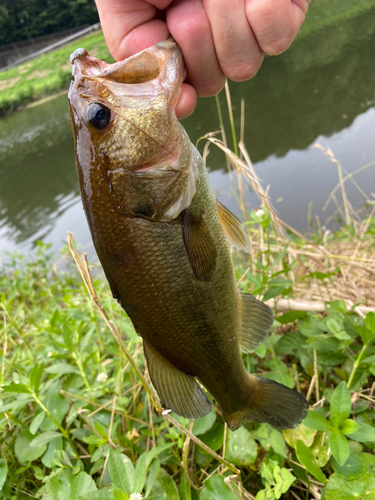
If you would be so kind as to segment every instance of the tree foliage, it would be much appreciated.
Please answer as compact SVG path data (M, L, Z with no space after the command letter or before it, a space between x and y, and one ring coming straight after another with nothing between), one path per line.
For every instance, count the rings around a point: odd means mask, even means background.
M99 20L94 0L18 0L15 2L12 0L1 0L0 9L0 45L27 39L30 37L36 37L53 33L85 24L93 24Z

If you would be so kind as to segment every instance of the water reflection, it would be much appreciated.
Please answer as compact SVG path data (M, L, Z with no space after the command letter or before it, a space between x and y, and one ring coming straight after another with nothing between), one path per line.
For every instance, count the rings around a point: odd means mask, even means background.
M68 111L65 96L64 96L10 116L0 121L0 229L2 233L2 244L6 239L18 244L32 238L43 238L50 232L56 221L71 204L77 203L79 193L74 164L74 151Z
M319 213L330 191L338 181L334 164L312 146L316 140L331 147L347 169L352 171L375 158L375 73L373 69L375 41L374 8L370 13L350 19L317 34L303 37L284 54L276 58L267 58L257 76L252 80L243 84L231 84L231 89L237 130L239 131L240 100L243 96L246 101L245 141L257 171L266 185L270 183L272 200L283 199L277 206L282 218L302 232L308 228L307 218L308 202L313 201L312 217ZM66 229L73 230L82 244L89 243L90 239L80 202L74 162L73 144L65 95L0 120L0 252L17 248L30 249L37 237L52 243L56 251L66 236ZM203 134L218 129L215 99L201 99L195 113L183 122L193 142ZM211 148L208 164L213 185L223 201L236 212L236 202L230 195L231 189L224 158L218 150ZM368 169L356 179L369 195L375 187L373 182L374 170ZM354 204L358 205L364 201L352 185L348 185L348 194ZM255 195L250 192L245 196L250 208L259 205ZM223 94L220 98L226 121L225 100ZM327 216L334 212L336 207L332 206Z

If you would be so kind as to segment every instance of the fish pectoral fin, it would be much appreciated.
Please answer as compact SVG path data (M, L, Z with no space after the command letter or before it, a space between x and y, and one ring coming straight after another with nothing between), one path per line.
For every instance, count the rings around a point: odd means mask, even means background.
M248 253L252 252L251 251L251 244L250 239L243 226L240 220L221 203L220 201L216 200L219 218L228 239L231 244L235 247Z
M192 269L197 279L203 281L209 281L214 273L216 262L217 252L214 241L211 235L204 219L203 212L198 217L194 217L188 210L185 210L183 224L183 238L185 246Z
M273 315L271 309L264 303L255 299L251 294L240 293L239 300L240 335L240 347L243 352L251 352L256 349L260 342L262 342L271 328L273 321Z
M144 350L151 380L160 398L165 406L171 409L177 414L186 418L198 418L208 414L211 410L211 405L204 393L195 380L194 377L183 372L178 369L161 356L151 345L144 340Z

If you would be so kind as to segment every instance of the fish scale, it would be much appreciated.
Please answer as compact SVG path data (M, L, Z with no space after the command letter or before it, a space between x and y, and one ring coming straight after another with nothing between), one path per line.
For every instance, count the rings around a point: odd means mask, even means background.
M255 377L247 372L241 358L241 348L247 352L254 350L272 326L273 318L270 309L250 295L241 294L237 288L228 239L241 250L249 251L250 242L238 219L216 200L210 184L204 162L176 118L174 111L181 87L184 72L181 54L177 45L168 40L121 62L109 65L91 57L82 48L72 55L73 76L69 97L76 148L76 160L82 199L95 247L114 296L128 314L143 341L150 377L165 406L188 418L197 418L208 413L212 407L200 383L217 402L229 427L235 429L248 421L267 422L279 429L294 427L305 417L308 404L302 395L271 380ZM85 98L78 92L83 85ZM98 118L87 120L98 111Z

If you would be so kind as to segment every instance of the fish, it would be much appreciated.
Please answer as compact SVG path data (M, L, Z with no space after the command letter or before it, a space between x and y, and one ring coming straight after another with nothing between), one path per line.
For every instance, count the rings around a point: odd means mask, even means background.
M212 410L207 391L216 402L231 431L248 422L265 422L278 429L294 428L306 416L308 404L303 395L272 380L248 374L240 352L253 352L271 329L274 318L269 307L251 295L240 292L236 283L230 244L244 251L250 251L250 240L240 221L215 198L203 159L176 117L175 110L185 75L184 62L178 45L172 40L166 40L119 62L108 64L90 56L86 50L78 49L71 55L72 78L68 96L75 143L77 170L83 205L96 251L113 295L130 318L138 335L142 337L149 376L165 408L189 419L203 417Z

